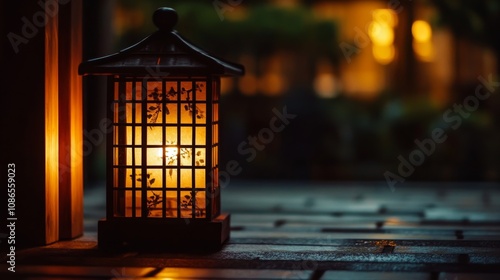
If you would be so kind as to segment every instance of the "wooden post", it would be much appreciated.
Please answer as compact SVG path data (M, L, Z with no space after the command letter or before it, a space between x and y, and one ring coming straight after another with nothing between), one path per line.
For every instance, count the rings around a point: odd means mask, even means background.
M76 71L81 58L81 0L75 1L10 1L0 4L0 14L3 40L0 49L1 64L4 68L1 75L2 95L2 138L4 145L2 149L2 165L6 170L9 163L15 164L16 201L15 210L15 218L16 248L44 245L66 238L82 235L83 215L82 203L83 199L82 132L82 116L81 83ZM69 173L64 165L69 157ZM4 191L2 197L8 192Z
M59 6L59 39L59 113L59 186L59 234L60 239L68 239L80 236L83 232L83 150L83 111L82 88L82 80L78 73L78 66L82 59L82 0L72 0L69 4Z

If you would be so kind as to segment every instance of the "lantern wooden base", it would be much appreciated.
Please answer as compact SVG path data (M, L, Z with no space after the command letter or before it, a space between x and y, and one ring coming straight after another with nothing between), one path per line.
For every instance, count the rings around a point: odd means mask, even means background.
M230 225L230 215L223 213L211 221L201 221L189 219L170 220L149 218L147 219L125 218L118 218L110 220L103 219L98 222L98 245L99 249L110 250L125 250L130 249L142 251L211 251L220 249L225 242L229 239Z

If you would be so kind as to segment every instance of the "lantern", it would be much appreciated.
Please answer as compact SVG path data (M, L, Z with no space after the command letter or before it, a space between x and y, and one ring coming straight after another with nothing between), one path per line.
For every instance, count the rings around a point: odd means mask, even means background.
M106 202L106 218L98 221L98 247L103 248L114 248L126 245L148 248L219 248L229 237L229 215L221 212L219 178L219 113L220 77L242 75L244 71L243 66L227 62L210 55L189 43L173 29L177 21L177 13L171 8L160 8L153 14L153 21L159 30L137 44L116 54L83 62L79 68L79 74L108 75L107 106L107 116L110 122L110 133L107 138L106 153L107 157Z

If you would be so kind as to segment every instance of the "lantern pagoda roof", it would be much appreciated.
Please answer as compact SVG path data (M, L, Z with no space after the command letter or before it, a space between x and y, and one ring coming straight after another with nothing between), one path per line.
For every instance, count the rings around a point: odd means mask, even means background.
M176 76L191 76L204 75L227 76L236 76L244 74L244 68L242 65L225 61L211 55L190 43L173 29L177 21L178 17L176 11L170 8L160 8L153 14L153 22L158 28L158 30L138 43L117 53L99 58L89 60L80 64L78 70L80 74L111 75L118 74L122 75L145 76L149 75Z

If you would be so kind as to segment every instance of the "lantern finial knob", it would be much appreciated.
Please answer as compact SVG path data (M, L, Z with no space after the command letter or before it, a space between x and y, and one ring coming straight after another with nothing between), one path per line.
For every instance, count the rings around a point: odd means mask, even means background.
M154 12L153 17L153 23L156 25L159 30L164 31L172 31L178 20L178 15L176 11L174 9L166 7L161 7L163 8L159 8Z

